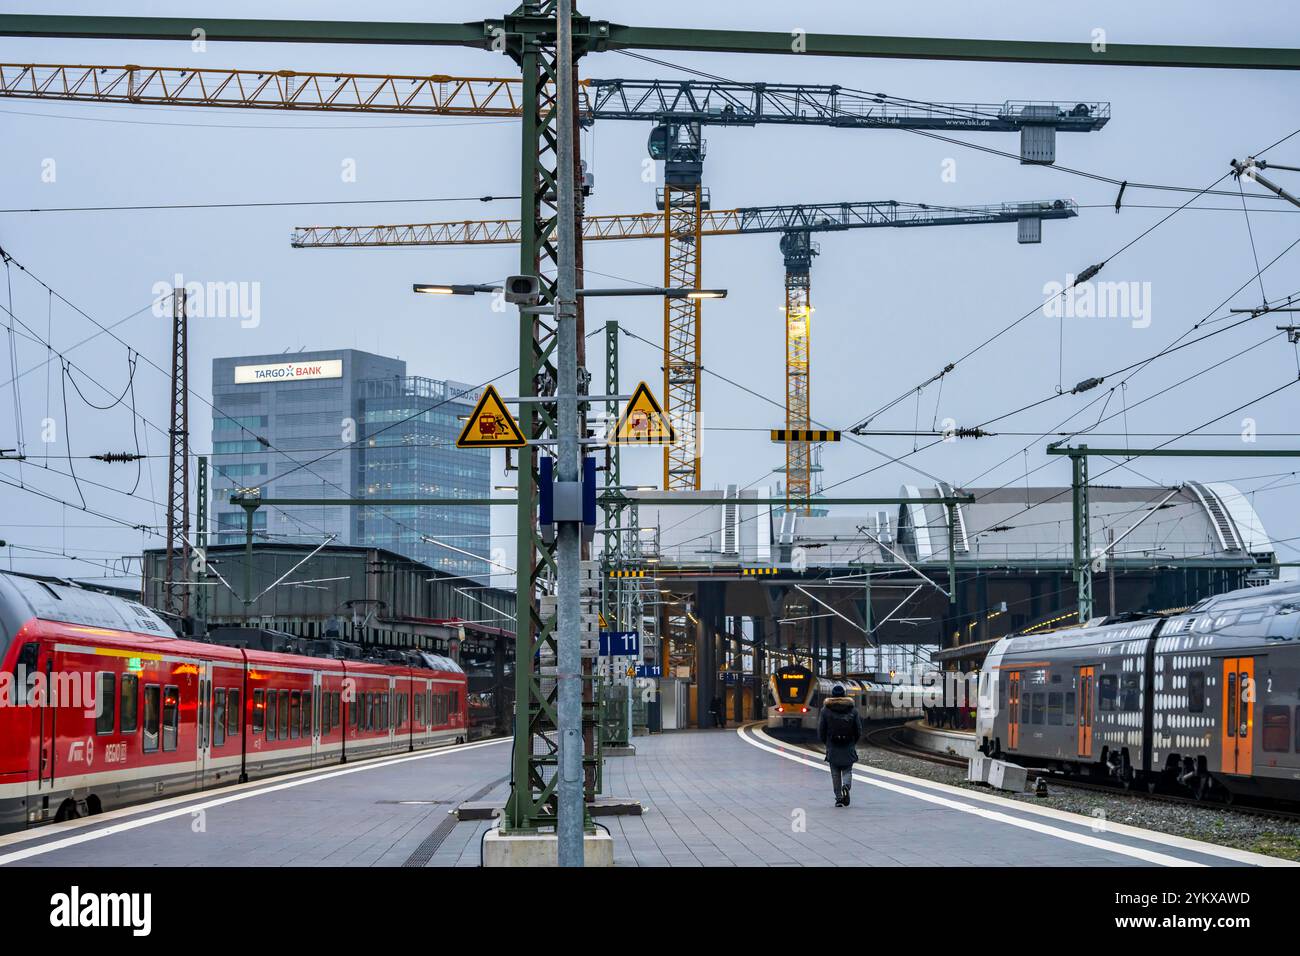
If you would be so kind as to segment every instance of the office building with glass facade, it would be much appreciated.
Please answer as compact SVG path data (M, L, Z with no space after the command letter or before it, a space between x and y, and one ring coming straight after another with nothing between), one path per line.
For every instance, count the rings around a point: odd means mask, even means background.
M471 412L478 390L462 384L407 376L405 362L352 349L220 358L213 360L213 426L210 468L212 543L229 544L244 537L244 509L228 504L233 489L259 486L263 498L488 497L490 457L487 451L461 451L454 448L461 418ZM272 541L320 541L330 534L334 544L382 547L455 574L487 575L490 533L488 508L289 506L257 509L254 530Z

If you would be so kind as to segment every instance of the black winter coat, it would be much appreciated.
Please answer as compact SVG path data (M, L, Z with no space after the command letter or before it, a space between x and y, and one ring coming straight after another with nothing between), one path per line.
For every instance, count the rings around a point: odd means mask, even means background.
M862 732L862 721L851 699L847 697L829 697L824 700L819 719L818 740L825 745L825 760L833 766L844 767L853 765L859 758L856 749L856 743ZM852 742L845 744L835 744L830 739L830 718L832 714L850 714L853 722Z

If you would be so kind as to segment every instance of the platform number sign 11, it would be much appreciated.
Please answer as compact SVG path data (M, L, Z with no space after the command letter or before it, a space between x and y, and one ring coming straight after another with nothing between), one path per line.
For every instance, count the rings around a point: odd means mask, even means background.
M636 657L640 655L639 634L635 631L601 631L600 636L600 655L606 657Z

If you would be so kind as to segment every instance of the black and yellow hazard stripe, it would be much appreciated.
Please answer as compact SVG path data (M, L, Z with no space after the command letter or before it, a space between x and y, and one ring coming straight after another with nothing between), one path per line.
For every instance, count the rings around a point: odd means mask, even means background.
M770 434L772 442L795 442L806 443L837 442L841 440L841 432L836 430L782 429L773 429Z
M612 570L608 573L610 578L640 578L646 576L646 570Z
M778 569L774 568L742 568L741 571L742 576L757 576L774 575L778 573Z

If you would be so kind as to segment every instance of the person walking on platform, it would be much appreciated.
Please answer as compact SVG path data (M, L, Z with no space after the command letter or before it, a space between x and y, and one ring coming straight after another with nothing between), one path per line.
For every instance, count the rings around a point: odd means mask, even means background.
M843 685L835 684L832 690L832 696L823 700L818 727L818 738L825 748L825 759L830 764L832 781L837 807L849 805L853 766L858 759L856 744L862 732L862 722L852 699L846 696Z
M710 700L709 711L712 718L713 725L716 727L725 727L725 721L722 702L720 697L716 695Z

